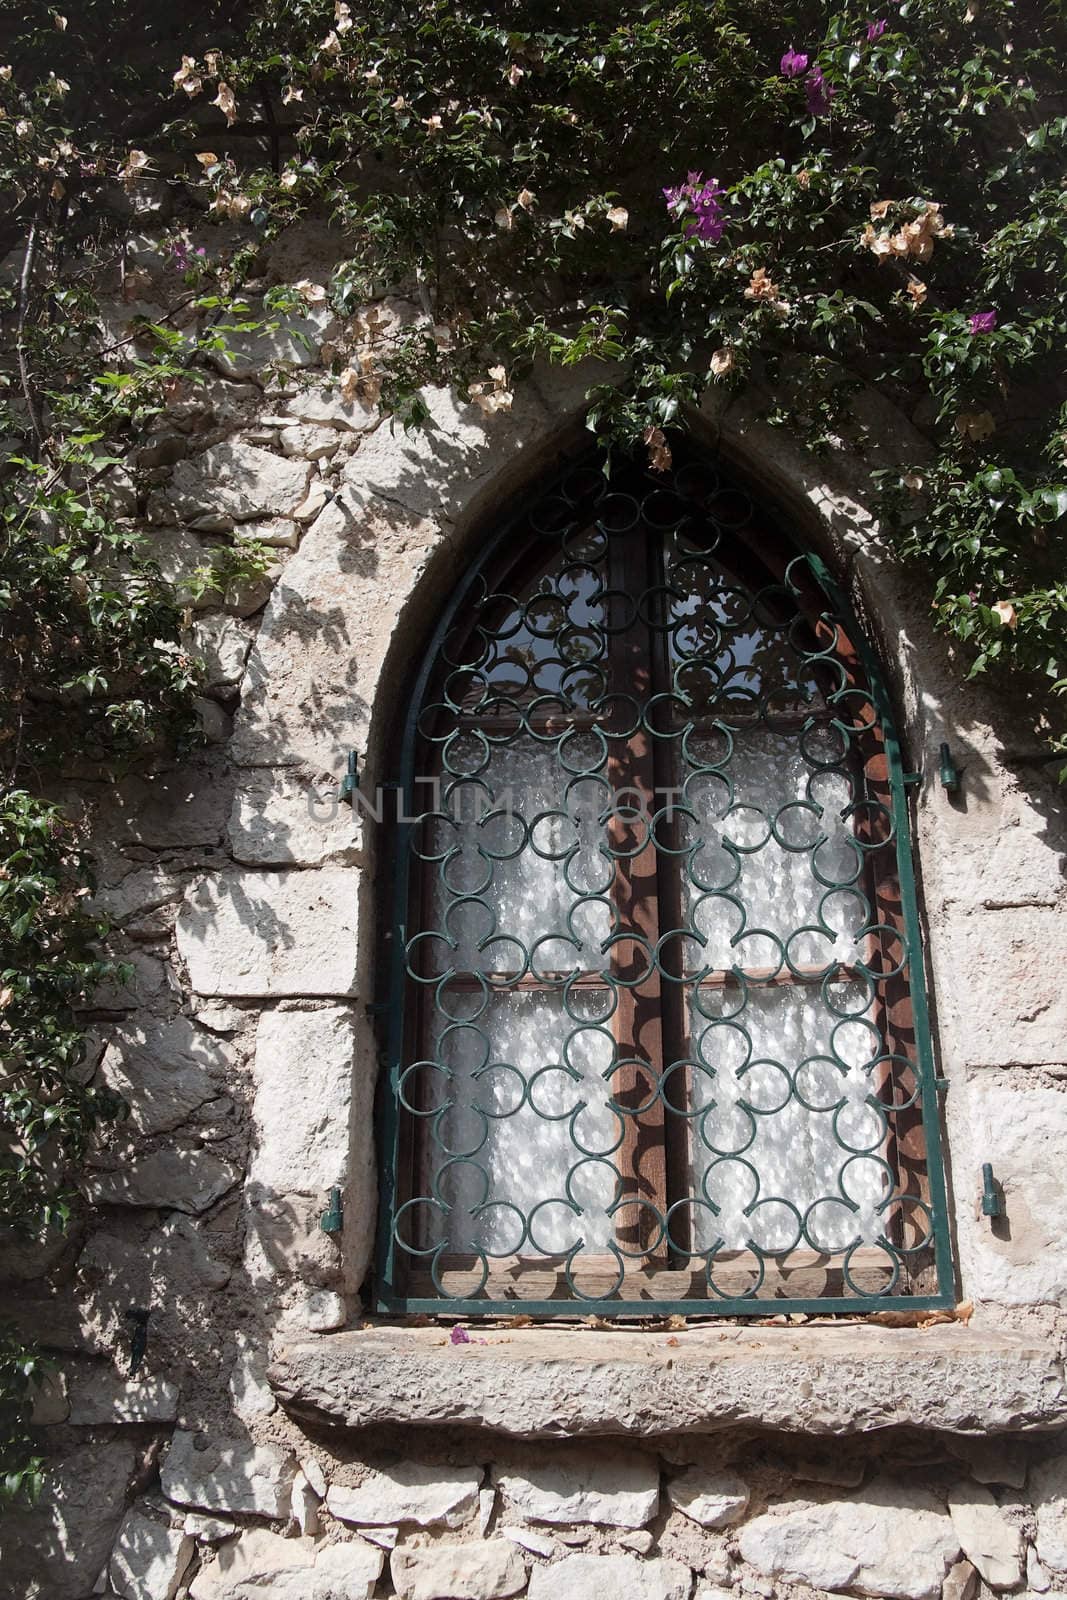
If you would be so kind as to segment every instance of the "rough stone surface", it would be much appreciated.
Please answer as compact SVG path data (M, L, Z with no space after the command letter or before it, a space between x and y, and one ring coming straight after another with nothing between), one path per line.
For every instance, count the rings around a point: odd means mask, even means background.
M384 1565L384 1554L357 1540L325 1546L309 1538L287 1539L264 1529L244 1530L239 1539L220 1548L217 1561L201 1569L190 1586L191 1600L369 1600Z
M745 1514L750 1499L748 1485L734 1473L713 1470L699 1466L693 1466L668 1482L667 1490L670 1503L695 1521L708 1528L721 1528L737 1521Z
M383 1525L413 1523L423 1526L458 1526L476 1507L482 1472L476 1468L451 1468L405 1460L389 1470L371 1470L357 1487L330 1485L325 1501L331 1513L342 1521L354 1524Z
M255 1445L246 1440L210 1438L179 1429L174 1433L160 1472L163 1492L174 1503L216 1511L242 1513L274 1518L288 1516L291 1487L297 1464L289 1454L269 1445ZM206 1448L196 1448L201 1441Z
M127 1485L136 1460L133 1445L119 1439L80 1445L66 1453L48 1475L41 1504L32 1511L16 1514L7 1511L0 1521L0 1571L11 1595L30 1600L85 1600L105 1564L124 1513Z
M298 1470L293 1481L291 1497L291 1512L303 1536L316 1536L320 1531L319 1506L319 1497L315 1494L302 1470Z
M358 812L338 799L337 778L311 780L283 769L248 771L236 791L229 823L229 838L235 860L248 864L316 866L329 861L350 863L357 858L361 842Z
M924 1332L873 1327L689 1331L670 1349L656 1336L584 1332L561 1348L561 1334L530 1328L455 1350L441 1345L435 1330L372 1330L338 1334L328 1341L292 1343L278 1350L269 1378L283 1403L300 1414L362 1426L386 1420L447 1424L471 1423L522 1436L615 1433L703 1432L726 1423L799 1429L813 1434L861 1433L904 1423L964 1433L1062 1425L1067 1419L1067 1394L1056 1354L1040 1338L947 1325Z
M391 1556L390 1569L397 1595L403 1600L496 1600L517 1594L526 1585L527 1569L514 1544L501 1538L454 1545L439 1544L419 1549L400 1547Z
M640 1453L607 1453L596 1450L568 1449L540 1463L519 1470L495 1471L494 1478L512 1509L529 1521L555 1523L595 1523L632 1528L642 1526L654 1517L659 1507L659 1472L656 1462Z
M987 1584L996 1589L1011 1588L1021 1581L1023 1569L1023 1543L1021 1533L1002 1512L990 1492L979 1484L961 1481L949 1490L948 1507L954 1528L965 1557L971 1561Z
M1036 1549L1041 1562L1058 1574L1067 1573L1067 1456L1062 1455L1033 1469L1030 1476L1030 1487L1037 1515Z
M959 1539L951 1520L937 1500L923 1489L904 1487L888 1479L876 1479L853 1498L805 1507L783 1515L773 1512L757 1517L742 1528L739 1541L742 1557L766 1577L833 1591L845 1589L902 1600L933 1600L940 1592L942 1580L959 1553Z
M354 1057L353 1015L350 1008L330 1007L314 1011L277 1011L265 1013L260 1022L253 1068L255 1091L253 1114L256 1130L256 1142L247 1181L273 1193L296 1192L322 1194L335 1184L342 1184L348 1161ZM361 1096L361 1110L370 1110L366 1094Z
M265 516L288 516L305 496L309 474L309 465L239 441L225 440L193 458L176 463L171 480L171 498L180 515L188 522L205 514L228 516L239 522Z
M328 308L309 307L306 315L287 315L276 330L251 333L234 333L227 335L227 351L212 353L211 359L221 372L236 378L262 375L263 369L273 366L289 368L305 368L315 365L319 359L319 347L334 315Z
M242 1331L235 1334L236 1354L229 1381L229 1388L235 1414L243 1423L250 1423L259 1418L271 1415L276 1410L277 1402L266 1380L267 1353L261 1341L251 1338Z
M236 1185L241 1175L239 1170L204 1150L162 1149L123 1164L117 1171L87 1174L82 1182L83 1193L96 1205L173 1208L192 1214L203 1212Z
M692 1584L692 1574L689 1567L673 1559L662 1558L643 1560L631 1555L575 1554L551 1565L534 1569L528 1590L528 1600L603 1600L607 1597L629 1600L689 1600Z
M177 1414L179 1387L161 1378L138 1375L132 1379L110 1372L94 1372L71 1386L70 1422L74 1425L87 1426L108 1424L174 1421Z
M127 1600L172 1600L192 1557L196 1542L187 1533L173 1529L145 1516L136 1510L131 1510L124 1519L111 1557L108 1573L112 1588Z
M320 1333L331 1332L343 1327L347 1319L347 1309L343 1296L333 1290L317 1289L309 1293L303 1309L302 1320L309 1331Z
M377 426L380 415L376 407L364 405L359 399L347 403L337 388L326 385L314 385L290 397L286 403L287 413L299 421L323 425L354 432L365 432Z
M241 678L252 641L251 633L235 618L219 613L204 618L194 623L187 635L189 652L203 663L204 680L209 687L236 683Z
M940 946L949 976L944 997L955 1033L964 1041L968 1065L998 1067L1063 1062L1067 1032L1067 989L1057 979L1067 963L1067 920L1054 910L1029 907L977 912L952 918L943 929ZM973 1007L968 998L980 993L982 1006Z
M268 873L236 872L207 876L189 891L178 918L177 931L179 953L187 964L192 986L199 994L237 997L344 996L356 993L356 938L358 875L350 870L331 868L317 871Z
M987 1299L1013 1305L1037 1303L1067 1304L1067 1232L1064 1228L1063 1152L1067 1145L1067 1094L1053 1087L1011 1081L1005 1074L975 1074L966 1087L968 1129L981 1161L990 1161L1005 1198L1006 1225L983 1226L965 1249L974 1292ZM1060 1055L1067 1054L1067 1033L1059 1043Z
M165 1024L147 1020L132 1020L119 1025L101 1063L105 1081L128 1101L131 1125L143 1134L152 1134L174 1129L187 1120L191 1113L220 1092L208 1069L226 1073L232 1058L229 1049L219 1040L195 1027L187 1018L179 1017Z
M112 793L107 819L117 842L142 845L159 850L221 843L229 810L229 794L208 762L190 759L179 768L125 778Z

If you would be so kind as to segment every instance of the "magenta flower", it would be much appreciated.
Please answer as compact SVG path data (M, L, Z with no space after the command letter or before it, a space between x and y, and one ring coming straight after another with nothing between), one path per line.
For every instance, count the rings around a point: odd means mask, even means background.
M826 81L820 67L816 65L808 74L805 80L805 89L808 107L813 116L819 117L829 112L832 100L836 93L836 89Z
M883 35L887 27L887 23L885 19L879 19L868 24L867 33L867 39L869 43L874 43Z
M450 1342L454 1345L467 1344L471 1342L469 1334L462 1326L457 1324L452 1327L450 1334Z
M970 333L973 335L992 331L997 326L997 313L993 310L972 314L969 319Z
M696 237L706 242L717 244L726 228L721 200L725 192L714 177L705 182L702 172L690 171L684 184L664 188L662 192L667 202L668 210L677 218L691 213L692 220L687 222L684 231L688 237Z
M803 74L807 69L809 62L809 57L804 54L795 52L791 46L781 59L780 66L781 73L788 78L794 78Z

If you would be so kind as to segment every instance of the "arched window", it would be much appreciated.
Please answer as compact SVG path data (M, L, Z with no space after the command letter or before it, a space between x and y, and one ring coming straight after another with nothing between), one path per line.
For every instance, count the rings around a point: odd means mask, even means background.
M670 475L585 458L499 530L444 615L416 683L401 754L405 811L395 826L396 911L388 1001L389 1061L381 1130L384 1170L376 1301L381 1310L564 1313L592 1303L610 1315L835 1308L947 1304L952 1292L936 1102L899 749L873 657L819 561L799 552L718 466L678 447Z

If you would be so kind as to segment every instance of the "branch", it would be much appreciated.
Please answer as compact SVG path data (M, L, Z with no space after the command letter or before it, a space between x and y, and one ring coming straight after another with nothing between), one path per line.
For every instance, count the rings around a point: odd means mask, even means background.
M36 256L38 231L45 214L46 203L43 197L39 201L37 211L28 233L25 254L19 284L18 317L16 335L16 347L22 391L26 402L36 442L34 460L39 459L44 447L44 434L40 399L35 388L27 359L24 335L28 314L33 269Z

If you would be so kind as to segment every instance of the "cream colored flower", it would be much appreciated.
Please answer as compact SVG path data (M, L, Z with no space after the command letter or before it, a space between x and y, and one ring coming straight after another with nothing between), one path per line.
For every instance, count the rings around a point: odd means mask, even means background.
M215 152L211 151L197 152L196 160L206 169L212 167L218 164L219 158Z
M657 472L668 472L673 464L672 452L662 429L651 425L644 430L642 437L648 451L650 469Z
M1018 615L1016 609L1011 602L1003 600L994 604L991 608L992 612L997 616L1002 627L1013 630L1017 627Z
M218 91L216 97L211 103L219 108L225 116L228 126L232 126L237 119L237 108L235 96L229 85L221 80L218 85Z
M803 190L808 190L811 182L811 173L806 169L801 169L796 175L796 180L799 187Z
M519 193L516 199L516 204L529 213L537 203L535 194L524 187Z
M332 30L319 46L319 52L327 55L336 56L340 54L342 49L340 40L336 32Z
M65 15L57 14L53 14L53 22L58 31L65 32L68 25L68 20Z
M205 69L209 76L218 76L221 57L221 51L212 49L205 52Z
M27 138L32 134L33 128L33 124L29 119L21 118L15 122L14 129L16 136L21 139Z
M910 274L907 285L907 292L916 306L920 306L925 303L928 293L928 286L920 279Z
M398 95L390 104L390 108L398 112L403 111L407 109L407 102L403 95Z
M430 136L436 136L443 131L443 122L440 114L434 114L429 117L421 119Z
M283 105L285 105L302 100L304 91L291 84L287 84L283 91L281 99Z
M712 374L716 377L724 376L733 371L736 365L736 356L734 351L726 346L714 351L709 360L709 368Z
M497 228L503 231L511 231L514 225L512 208L507 207L502 207L494 213L494 221Z
M319 305L325 303L327 296L327 292L324 286L315 283L307 279L303 279L295 282L293 287L309 305Z
M70 83L57 77L53 73L50 74L48 87L51 94L58 98L63 98L66 94L70 92Z
M181 60L181 65L177 71L172 74L172 80L175 86L185 88L190 79L195 79L198 87L194 92L199 92L200 80L197 72L196 57L183 54Z
M611 224L611 228L613 232L627 231L629 214L626 208L619 206L613 206L606 213L607 218Z
M507 76L509 84L513 87L517 86L521 80L525 75L525 70L515 62L510 67Z
M339 35L351 30L353 25L350 6L342 0L335 0L335 26Z
M128 190L133 188L139 180L149 162L149 158L146 152L134 148L128 154L125 166L119 171L124 187Z
M754 271L749 284L744 291L744 297L749 300L762 301L769 301L778 299L778 287L773 282L765 268L759 268Z
M992 435L996 428L995 420L988 410L981 413L962 413L955 418L954 427L963 437L973 441L979 441Z
M291 190L296 187L299 180L299 175L292 170L288 170L279 177L279 185L285 190Z
M871 203L869 210L870 216L873 221L881 220L885 218L893 202L887 199Z
M918 493L922 490L924 483L924 479L920 473L910 472L903 475L902 480L903 485L910 491L914 493Z
M0 68L0 81L11 81L13 70L10 65L5 65Z

